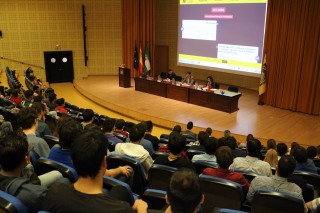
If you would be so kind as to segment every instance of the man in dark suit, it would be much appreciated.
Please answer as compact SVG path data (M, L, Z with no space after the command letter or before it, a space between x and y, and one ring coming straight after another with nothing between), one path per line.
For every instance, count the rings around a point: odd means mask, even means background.
M176 76L172 69L169 69L167 74L166 77L166 78L172 80L173 78L174 80Z

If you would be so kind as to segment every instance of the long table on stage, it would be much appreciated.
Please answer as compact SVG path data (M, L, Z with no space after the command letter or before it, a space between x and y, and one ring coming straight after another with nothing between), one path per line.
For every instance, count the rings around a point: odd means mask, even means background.
M152 94L172 99L189 103L230 113L234 112L238 110L238 101L242 93L236 93L224 90L214 90L205 91L201 90L188 86L182 86L164 82L160 82L153 80L149 80L141 78L135 78L135 90ZM224 94L221 94L221 91L223 91Z

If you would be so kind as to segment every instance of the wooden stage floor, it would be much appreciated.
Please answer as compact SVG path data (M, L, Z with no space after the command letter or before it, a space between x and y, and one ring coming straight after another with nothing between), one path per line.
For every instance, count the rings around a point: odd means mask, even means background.
M171 129L174 125L179 124L184 128L187 121L193 121L196 132L204 128L211 127L214 131L214 135L220 137L227 128L230 131L243 141L245 136L250 133L263 140L273 138L277 141L289 143L296 141L305 146L312 145L320 145L320 116L314 116L280 109L265 105L261 106L257 105L258 95L256 91L244 89L239 89L242 94L239 101L239 110L231 114L178 101L136 91L134 87L134 80L131 81L131 88L123 88L119 87L118 76L91 76L82 80L74 80L74 86L79 92L96 103L116 112L138 120L152 120L156 125Z

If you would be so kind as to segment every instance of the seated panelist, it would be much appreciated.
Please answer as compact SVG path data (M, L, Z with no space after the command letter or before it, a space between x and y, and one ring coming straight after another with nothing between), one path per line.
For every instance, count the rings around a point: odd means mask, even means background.
M212 77L213 76L208 76L207 78L206 87L208 87L208 89L212 89L215 88L215 83Z
M185 83L189 85L193 85L195 82L195 81L192 75L191 76L191 72L187 72L185 77L182 81L182 83Z
M170 70L169 68L167 75L166 73L166 78L171 80L174 79L175 79L176 75L171 68Z

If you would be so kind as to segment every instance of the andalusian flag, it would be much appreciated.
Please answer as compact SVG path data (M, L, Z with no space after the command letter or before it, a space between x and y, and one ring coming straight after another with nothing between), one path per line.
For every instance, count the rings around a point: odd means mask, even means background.
M150 71L151 70L150 59L150 54L149 45L147 41L146 45L145 54L145 60L144 73L146 73Z
M266 53L264 56L262 68L261 72L260 81L259 91L259 95L261 95L266 92L266 74L267 68L266 57Z
M139 63L139 57L137 47L135 42L134 56L134 60L133 65L134 69L138 71Z
M142 52L141 43L140 43L139 58L139 73L142 73L143 71L143 63Z

